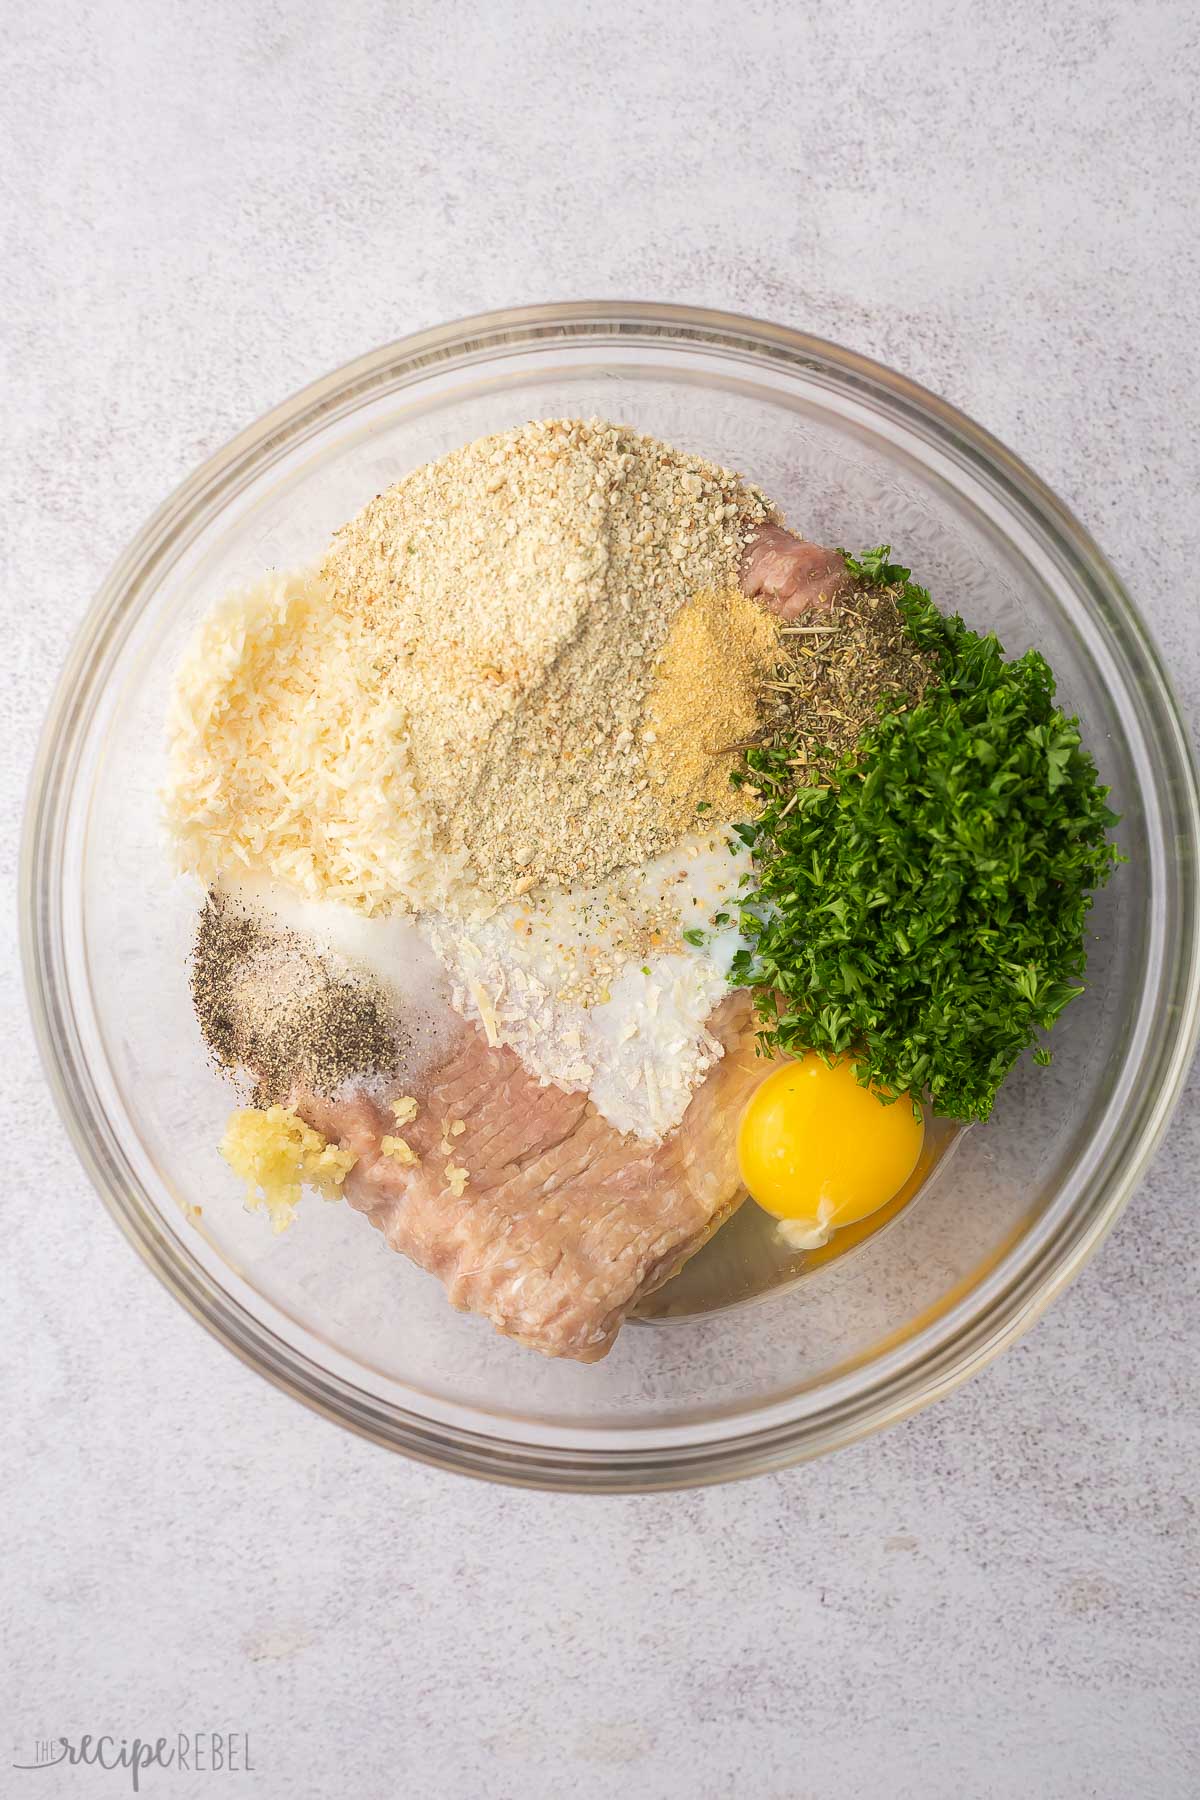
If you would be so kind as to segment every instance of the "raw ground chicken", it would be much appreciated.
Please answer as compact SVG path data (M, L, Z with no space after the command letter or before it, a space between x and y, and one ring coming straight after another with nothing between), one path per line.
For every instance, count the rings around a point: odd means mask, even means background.
M489 1046L479 1028L465 1026L459 1047L422 1090L418 1117L404 1130L415 1163L382 1153L391 1120L387 1107L364 1097L335 1103L297 1095L297 1107L313 1126L356 1158L344 1192L396 1249L442 1280L452 1305L482 1314L500 1331L542 1354L590 1362L607 1354L629 1309L673 1274L735 1206L739 1192L734 1146L736 1117L765 1070L755 1051L755 1026L748 994L723 1000L709 1024L724 1054L692 1099L682 1125L659 1145L616 1133L584 1095L537 1083L508 1048ZM451 1115L466 1125L448 1157L442 1146L443 1121Z

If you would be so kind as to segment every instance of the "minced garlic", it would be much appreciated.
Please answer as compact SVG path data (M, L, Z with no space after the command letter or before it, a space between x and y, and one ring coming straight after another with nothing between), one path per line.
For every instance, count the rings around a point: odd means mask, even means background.
M403 1137L386 1135L380 1139L380 1149L383 1154L405 1167L415 1166L420 1159Z
M289 1109L276 1104L267 1109L247 1108L232 1113L219 1147L230 1168L247 1183L247 1208L267 1211L276 1234L289 1227L304 1184L312 1186L327 1199L339 1198L343 1181L358 1158L336 1147Z
M443 1124L442 1135L438 1145L439 1151L448 1156L452 1153L453 1146L451 1140L465 1132L466 1128L465 1120L450 1118L446 1119Z
M398 1125L405 1125L415 1120L419 1110L419 1102L411 1096L402 1096L393 1100L390 1104L390 1108Z

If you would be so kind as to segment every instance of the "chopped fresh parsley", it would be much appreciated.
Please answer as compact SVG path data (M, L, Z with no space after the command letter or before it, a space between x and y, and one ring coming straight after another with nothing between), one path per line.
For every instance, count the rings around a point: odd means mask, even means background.
M682 931L681 935L684 941L695 947L703 947L707 940L705 931L698 928L693 928Z
M915 643L936 658L936 676L920 704L905 711L889 702L852 751L825 763L813 783L801 783L787 744L750 750L741 779L759 790L765 805L755 824L736 828L756 857L757 886L744 896L741 928L751 945L734 959L730 980L755 987L764 1043L787 1052L853 1053L861 1081L875 1081L893 1095L927 1096L936 1112L963 1120L987 1119L1000 1084L1020 1055L1079 992L1086 961L1085 924L1093 890L1104 885L1121 856L1106 834L1116 821L1074 720L1055 707L1052 671L1036 650L1007 663L997 640L942 614L884 547L847 562L860 585L891 589Z

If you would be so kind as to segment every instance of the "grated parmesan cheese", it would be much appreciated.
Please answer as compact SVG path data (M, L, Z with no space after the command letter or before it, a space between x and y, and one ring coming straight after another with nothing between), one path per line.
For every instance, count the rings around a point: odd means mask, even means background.
M463 885L463 859L436 854L411 765L408 718L372 681L372 647L361 639L364 628L335 614L327 585L311 572L272 575L213 607L197 634L176 682L169 724L169 770L164 807L181 866L207 883L235 874L269 876L311 900L335 900L369 915L425 907Z

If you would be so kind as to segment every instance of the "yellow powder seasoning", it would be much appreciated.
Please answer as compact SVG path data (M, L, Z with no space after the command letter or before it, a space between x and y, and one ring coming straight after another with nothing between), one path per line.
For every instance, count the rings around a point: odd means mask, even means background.
M735 748L754 736L761 725L764 698L780 657L779 621L734 587L720 592L701 592L679 610L656 664L654 683L647 701L646 755L652 779L661 785L663 807L672 809L681 830L686 830L701 802L714 823L745 817L746 798L731 786L729 776L739 759Z

